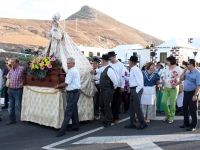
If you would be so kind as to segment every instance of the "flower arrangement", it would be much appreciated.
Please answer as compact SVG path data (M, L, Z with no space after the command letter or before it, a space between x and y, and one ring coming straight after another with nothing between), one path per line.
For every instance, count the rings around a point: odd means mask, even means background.
M29 66L30 64L28 72L30 75L36 76L39 79L41 80L45 78L52 69L58 66L61 67L61 65L58 60L57 60L55 56L50 56L52 57L38 57L32 58L34 59L30 62Z

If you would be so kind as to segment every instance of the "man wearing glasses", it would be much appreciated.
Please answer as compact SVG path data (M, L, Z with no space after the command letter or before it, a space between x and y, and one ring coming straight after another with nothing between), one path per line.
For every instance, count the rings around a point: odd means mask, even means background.
M181 76L181 80L184 81L184 100L183 98L184 123L180 128L187 128L187 131L195 131L197 126L198 110L198 104L197 106L198 100L198 95L200 88L200 72L196 67L196 63L194 59L190 59L185 70ZM190 113L192 120L192 121L190 124L189 117L189 113Z

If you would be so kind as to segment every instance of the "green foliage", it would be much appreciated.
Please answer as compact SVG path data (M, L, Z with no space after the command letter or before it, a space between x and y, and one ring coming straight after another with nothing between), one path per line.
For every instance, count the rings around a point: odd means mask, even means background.
M36 77L40 80L42 80L47 77L48 73L48 70L31 70L31 68L28 68L27 73L30 75L32 75Z

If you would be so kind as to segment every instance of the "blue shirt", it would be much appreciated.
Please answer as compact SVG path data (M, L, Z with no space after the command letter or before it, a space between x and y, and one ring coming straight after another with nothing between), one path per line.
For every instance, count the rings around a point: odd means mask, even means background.
M144 82L144 86L155 86L160 79L160 76L156 73L149 74L147 71L143 71Z
M200 71L196 69L194 69L194 70L190 72L191 71L187 71L185 74L184 87L184 91L189 91L187 92L191 91L195 91L198 85L199 87L200 85Z

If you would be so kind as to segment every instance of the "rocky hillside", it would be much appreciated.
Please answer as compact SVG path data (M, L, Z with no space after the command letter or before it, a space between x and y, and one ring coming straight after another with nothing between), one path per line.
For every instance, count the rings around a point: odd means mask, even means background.
M117 45L122 44L140 44L145 46L149 43L153 42L158 45L161 41L161 40L137 30L120 22L101 12L87 6L83 6L81 10L72 15L65 20L61 22L66 31L78 45L92 46L97 47L111 48ZM45 47L49 41L48 37L48 33L51 27L51 21L47 20L10 19L6 18L0 18L0 48L6 47L11 49L15 49L15 46L22 47L22 46L29 47L36 47L41 46Z

